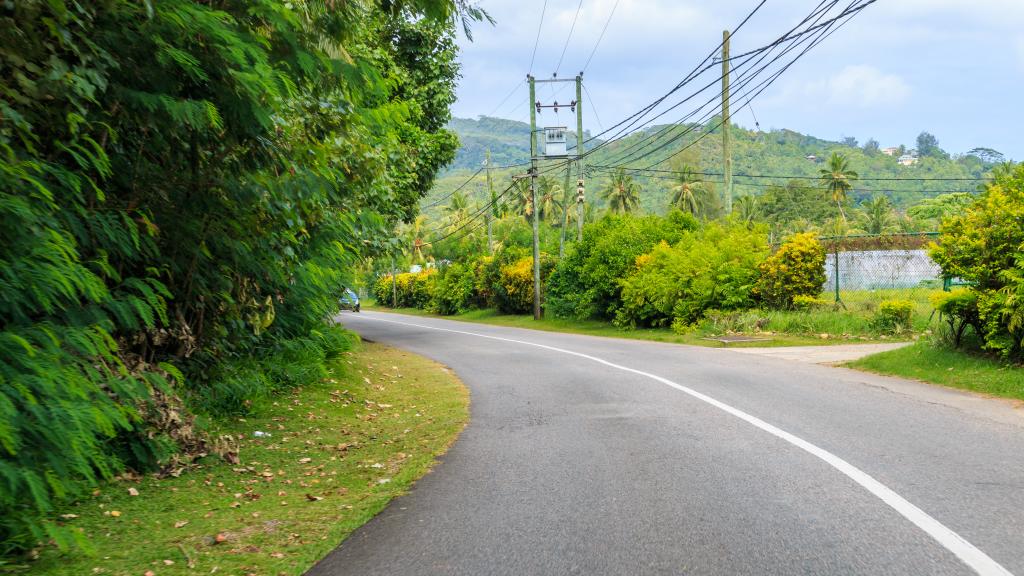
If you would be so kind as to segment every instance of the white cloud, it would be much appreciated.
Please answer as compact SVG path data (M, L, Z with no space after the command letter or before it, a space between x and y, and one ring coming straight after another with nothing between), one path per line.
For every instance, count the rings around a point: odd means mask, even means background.
M836 74L824 79L809 81L785 91L783 96L790 100L799 99L816 101L829 107L877 108L898 106L907 100L912 92L907 82L897 75L885 73L874 67L866 65L852 65L846 67Z

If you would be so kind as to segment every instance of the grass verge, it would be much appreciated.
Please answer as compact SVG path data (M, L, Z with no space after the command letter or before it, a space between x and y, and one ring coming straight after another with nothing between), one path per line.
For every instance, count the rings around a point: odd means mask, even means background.
M1024 400L1024 368L1007 365L991 358L972 355L962 351L936 346L923 341L910 346L869 356L846 364L846 366L876 373L898 376L1001 397Z
M770 347L824 345L897 341L909 339L909 337L843 336L842 324L832 320L832 316L840 316L838 312L807 313L795 312L772 312L779 317L785 317L787 326L801 329L806 334L792 334L777 332L757 332L744 330L732 331L763 339L763 341L726 343L704 339L712 335L724 333L728 330L707 330L699 328L692 332L679 334L667 328L640 328L625 330L603 321L565 319L544 317L539 321L533 320L532 316L503 314L493 309L472 310L458 315L442 316L415 308L389 308L364 301L363 309L371 310L520 328L608 337L633 339L713 347ZM740 323L749 320L754 323L757 311L744 312ZM828 338L822 338L819 334L827 334Z
M217 432L237 438L241 462L231 465L213 457L178 477L127 479L110 484L65 512L64 520L85 533L93 548L91 555L79 552L66 555L47 548L30 567L32 574L78 576L86 574L127 575L229 574L300 575L423 475L453 441L468 420L468 391L447 368L417 355L376 344L364 344L331 366L331 378L309 385L245 417L221 425Z

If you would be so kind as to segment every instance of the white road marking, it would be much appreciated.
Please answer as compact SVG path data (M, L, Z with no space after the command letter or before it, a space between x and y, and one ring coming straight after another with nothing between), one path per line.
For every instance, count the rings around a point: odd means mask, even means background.
M465 331L366 316L361 316L365 319L453 333L531 346L582 358L620 370L649 378L682 392L743 420L756 427L820 459L864 488L918 527L956 556L965 564L981 576L1012 576L1011 572L958 534L865 472L832 453L743 411L690 388L657 375L624 366L590 355L570 350L527 341Z

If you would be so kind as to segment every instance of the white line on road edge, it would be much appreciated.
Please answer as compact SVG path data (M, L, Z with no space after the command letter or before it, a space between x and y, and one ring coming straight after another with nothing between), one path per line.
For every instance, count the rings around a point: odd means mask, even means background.
M981 576L1013 576L1008 570L958 534L865 472L832 453L743 411L690 388L653 374L624 366L593 356L579 352L532 342L465 331L365 316L361 317L365 319L460 334L530 346L579 357L623 371L647 377L691 396L745 421L758 428L799 448L825 462L867 490L921 529Z

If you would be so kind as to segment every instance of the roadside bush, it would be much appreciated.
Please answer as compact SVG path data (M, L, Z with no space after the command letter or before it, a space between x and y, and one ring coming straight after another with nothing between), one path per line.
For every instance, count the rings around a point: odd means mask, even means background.
M829 301L813 296L798 294L793 297L792 308L796 310L807 311L824 308L830 305Z
M374 282L373 287L373 292L374 298L379 305L392 306L392 275L388 274L384 274L377 277Z
M501 267L498 286L495 290L498 310L506 313L519 314L533 313L533 261L532 256L526 256ZM542 289L547 278L555 266L555 260L545 254L541 254L541 283Z
M622 327L671 325L678 329L692 324L701 318L707 310L734 310L752 308L755 303L753 288L758 276L758 266L764 261L768 251L764 230L759 227L748 229L745 225L709 223L700 231L687 234L673 247L662 241L652 252L636 259L636 271L620 281L622 302L614 322Z
M880 303L879 307L872 319L871 324L873 328L881 332L894 333L898 334L910 329L911 325L911 320L915 304L908 300L887 300Z
M825 274L825 249L811 233L801 233L793 236L759 266L760 276L754 288L754 293L767 307L779 309L795 308L795 299L801 297L803 303L807 304L807 298L815 299L821 292L826 279Z
M952 343L955 347L960 347L963 341L963 336L967 327L972 327L976 334L982 334L982 327L978 307L978 294L974 289L961 288L948 292L936 292L929 297L929 301L942 318L949 326Z
M452 315L461 313L471 308L473 304L475 292L475 277L473 264L465 265L454 263L446 267L442 272L438 273L432 287L432 296L430 302L430 309L442 315Z
M431 302L432 286L437 275L436 270L432 269L426 269L417 273L400 273L393 277L389 274L378 277L374 285L374 294L378 303L392 307L402 307L427 308ZM394 292L397 292L397 302L394 302Z
M480 298L485 300L484 307L495 308L503 308L502 300L504 296L501 280L501 269L529 255L525 248L514 245L510 245L499 250L495 255L483 257L479 260L479 264L475 270L475 280L476 290Z
M1024 235L1024 163L1014 166L1006 165L996 170L994 179L964 214L945 220L941 226L940 243L931 247L931 255L947 277L960 278L972 284L977 295L978 324L985 348L998 354L1005 360L1024 361Z
M621 303L621 279L629 275L635 268L637 257L648 252L660 242L676 243L687 231L697 230L697 221L690 215L675 210L666 217L653 215L639 216L628 214L618 215L608 214L584 229L583 241L576 243L558 265L547 284L546 309L557 317L588 318L614 318Z

